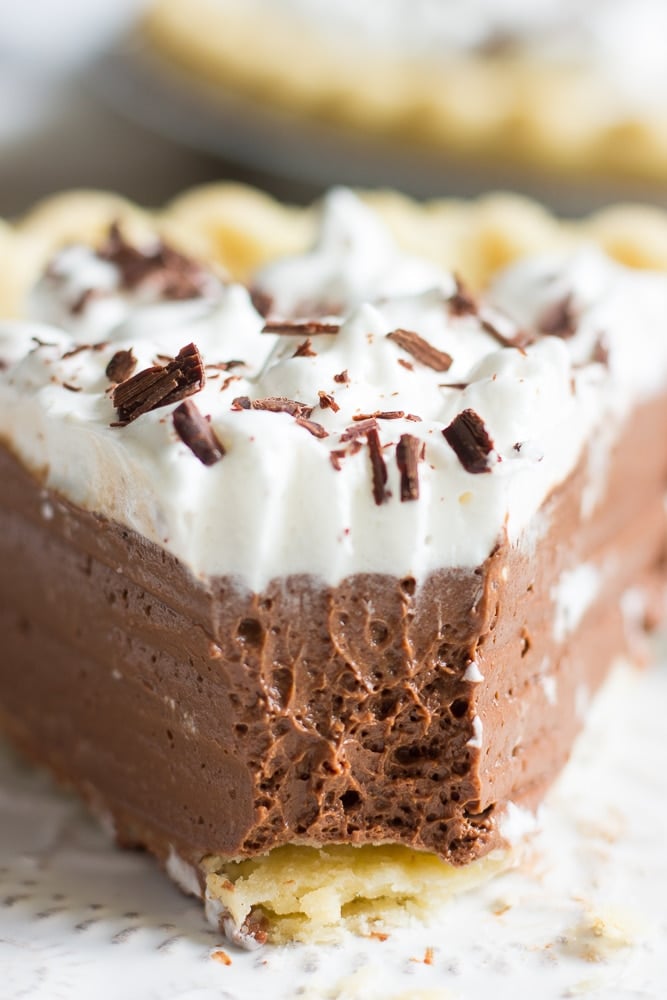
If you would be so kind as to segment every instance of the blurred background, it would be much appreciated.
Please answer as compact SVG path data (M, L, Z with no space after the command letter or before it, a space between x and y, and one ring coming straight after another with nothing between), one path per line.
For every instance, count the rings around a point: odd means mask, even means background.
M146 205L157 205L189 185L221 178L236 178L271 186L272 178L206 153L134 121L107 95L123 70L103 61L119 46L145 6L145 0L0 0L0 216L11 217L28 209L35 201L59 190L78 187L112 188ZM297 190L298 186L275 180L273 189L279 194L307 200L314 189Z
M514 189L540 198L558 210L575 215L612 200L629 199L667 203L667 177L646 185L630 178L555 179L480 158L464 165L441 150L438 157L406 143L344 127L334 121L296 115L252 97L217 90L155 57L134 29L147 0L0 0L0 216L16 216L42 197L64 188L91 187L112 189L146 205L158 205L187 186L220 179L236 179L260 186L281 198L306 203L332 183L348 183L359 186L390 185L419 196L472 195L490 188ZM570 121L577 121L577 108L571 108ZM626 146L637 139L629 131ZM525 0L524 8L534 10L530 0Z

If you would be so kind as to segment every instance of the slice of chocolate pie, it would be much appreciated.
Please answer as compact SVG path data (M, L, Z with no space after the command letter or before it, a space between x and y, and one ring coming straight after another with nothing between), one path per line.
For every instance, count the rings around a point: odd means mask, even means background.
M528 257L505 269L479 297L433 262L399 251L376 215L348 191L335 191L325 200L317 244L303 255L279 259L256 272L250 292L161 242L134 245L116 225L100 246L72 245L55 254L23 306L23 317L0 326L0 615L5 650L0 661L0 721L10 738L111 820L120 843L148 847L185 890L205 897L209 914L237 942L329 937L339 928L428 911L430 904L504 864L569 753L591 697L618 656L640 657L642 633L659 619L664 581L667 394L667 276L624 268L595 247Z

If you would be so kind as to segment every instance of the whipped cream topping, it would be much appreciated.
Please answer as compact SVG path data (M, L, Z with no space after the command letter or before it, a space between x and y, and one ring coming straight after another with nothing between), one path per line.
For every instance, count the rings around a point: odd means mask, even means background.
M364 0L363 4L355 0L282 0L281 14L295 19L335 47L342 61L356 54L360 45L399 58L425 57L436 63L460 55L509 52L549 64L593 68L604 75L607 83L625 103L620 107L608 106L607 113L618 115L634 104L649 105L660 111L667 88L667 72L663 41L667 34L667 6L660 0L478 0ZM273 0L213 0L217 4L255 11L272 13Z
M325 200L318 245L302 258L276 262L256 275L255 286L275 300L269 316L284 332L269 334L245 287L212 280L197 298L161 301L140 285L128 290L118 267L83 247L66 249L57 257L27 303L28 319L0 324L0 435L26 465L72 502L135 530L176 555L195 575L236 575L254 590L287 573L310 573L333 585L352 573L374 572L423 578L441 567L476 567L486 559L505 530L513 544L531 544L543 499L571 472L587 448L607 447L629 410L667 385L667 277L627 270L590 247L569 256L524 260L500 275L481 306L469 301L453 277L425 261L402 257L371 211L347 191L335 191ZM120 427L105 367L119 350L132 351L138 372L175 355L190 342L198 346L208 373L204 388L191 397L225 451L220 461L206 467L176 433L171 416L178 403L161 406ZM465 411L472 411L493 443L480 472L471 472L443 432ZM407 490L396 447L407 435L412 443L418 494ZM415 337L452 364L427 363L411 344ZM303 405L282 413L264 408L266 398L282 397ZM338 332L321 333L306 324L313 310ZM72 313L72 292L95 289ZM516 335L527 347L502 346ZM408 330L408 340L387 335Z

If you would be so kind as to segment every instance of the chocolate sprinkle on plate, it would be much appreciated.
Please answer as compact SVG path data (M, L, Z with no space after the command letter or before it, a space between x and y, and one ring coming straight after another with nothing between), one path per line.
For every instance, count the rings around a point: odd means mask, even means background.
M120 350L115 353L110 360L106 368L105 373L109 380L116 383L120 383L128 379L133 373L137 364L137 360L131 350Z
M421 363L437 371L447 371L451 366L453 360L450 355L435 348L415 332L398 328L386 335L391 340Z
M152 366L132 376L119 384L114 388L112 396L113 403L117 410L119 421L114 426L126 425L145 413L185 398L201 390L205 383L205 373L202 359L197 346L191 343L180 350L175 358L165 366Z
M508 337L498 329L497 324L487 316L480 312L478 315L480 325L485 332L503 347L514 347L524 355L526 347L534 342L535 338L524 330L517 330L513 337Z
M448 427L441 432L456 454L461 464L468 473L486 473L491 471L488 459L494 447L493 442L488 433L484 423L477 413L471 409L466 409L457 415Z
M396 447L396 458L401 478L400 486L401 494L401 502L417 500L419 496L418 465L422 448L422 442L415 436L403 433Z
M382 450L377 429L369 429L366 435L370 454L372 472L373 494L376 505L381 505L388 500L390 495L386 487L388 474L386 464L382 454Z
M280 335L287 335L296 336L301 335L308 336L330 334L328 335L338 334L340 327L340 323L327 323L319 321L299 321L278 320L274 321L267 321L262 329L262 333L270 333Z
M225 450L208 421L201 413L193 400L186 400L173 411L172 418L175 431L181 440L205 466L211 466L219 461L225 455Z

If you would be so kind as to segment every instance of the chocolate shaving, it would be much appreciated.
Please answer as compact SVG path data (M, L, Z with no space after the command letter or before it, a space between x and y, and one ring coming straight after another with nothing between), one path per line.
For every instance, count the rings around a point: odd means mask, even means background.
M128 290L133 290L148 282L155 285L160 295L168 299L181 300L200 297L210 289L212 276L200 264L161 241L152 250L142 250L127 241L122 232L118 222L113 222L106 241L99 251L99 257L115 265L119 270L123 287Z
M66 352L62 356L62 360L67 360L85 351L89 350L97 352L106 349L108 346L108 341L91 344L80 344Z
M598 336L592 351L592 361L608 367L610 354L609 344L607 336L603 333Z
M66 352L62 356L62 360L67 360L91 348L91 345L83 344L75 347Z
M388 477L386 464L383 457L379 436L377 429L374 428L367 431L366 435L370 456L372 473L373 495L376 505L380 505L387 501L390 495L386 488L387 478Z
M419 496L418 465L422 448L422 442L415 436L403 433L396 447L396 459L401 478L400 484L401 496L401 502L417 500Z
M263 333L270 333L280 335L285 335L296 336L301 335L308 336L329 334L330 335L337 334L340 328L340 323L327 323L313 320L304 321L275 320L277 321L267 321L262 330Z
M132 376L115 387L112 396L113 403L117 410L119 421L115 426L121 426L133 421L143 414L157 408L185 398L201 390L205 383L205 372L201 356L196 346L191 343L180 350L175 359L164 366L152 366Z
M567 340L576 333L578 318L574 307L573 296L569 294L547 307L537 321L537 328L541 334L557 336Z
M310 337L307 337L297 348L292 356L293 357L312 357L317 356L317 352L312 349L312 341Z
M243 409L250 409L263 410L271 412L285 412L295 417L300 417L309 418L312 412L312 408L303 403L283 397L267 397L250 401L249 397L238 397L232 401L232 409L236 410Z
M94 288L88 288L83 291L69 307L70 312L74 317L84 312L90 302L95 299L100 297L104 294L100 289Z
M414 365L410 362L402 358L398 358L398 364L410 371L414 371Z
M334 381L339 384L345 384L350 382L349 375L347 369L333 376Z
M322 409L326 409L330 408L334 412L338 412L340 408L333 395L320 390L318 393L319 399L319 404Z
M453 383L439 383L438 387L451 389L462 390L466 389L470 383L462 382L457 382Z
M488 308L480 304L476 298L466 287L458 276L454 275L456 286L455 292L447 301L450 314L459 317L467 315L473 315L478 317L482 329L504 347L513 347L521 350L531 342L533 338L524 331L518 331L511 337L501 332L496 322L491 319Z
M369 418L353 426L347 427L340 437L340 442L352 441L373 430L377 430L377 426L376 422L373 418Z
M307 430L314 436L318 438L328 437L329 433L322 425L303 416L296 416L296 423Z
M57 347L56 343L44 341L40 338L34 335L30 339L34 342L35 346L34 350L44 347Z
M349 456L356 454L362 449L362 442L356 439L349 442L345 448L333 450L330 453L330 459L333 466L339 472L341 468L341 460Z
M442 431L443 435L456 454L461 464L467 472L476 474L490 472L488 457L495 448L482 420L474 410L466 409L457 415L449 426Z
M273 297L257 288L250 288L249 292L252 305L259 314L264 318L268 317L273 305Z
M219 461L225 455L225 449L217 437L208 420L202 415L194 401L186 400L173 411L172 418L175 431L181 440L205 466L211 466Z
M232 383L232 382L241 380L241 376L237 375L228 375L224 380L220 388L220 392L226 391Z
M133 373L137 364L137 360L131 350L118 350L110 360L106 368L105 373L109 380L116 383L120 383L128 379Z
M410 421L417 422L422 422L422 418L415 414L409 413L405 415L405 419Z
M374 411L373 413L361 414L357 414L352 417L353 421L357 422L375 419L382 419L389 420L402 418L405 416L404 411Z
M524 353L525 347L534 342L534 336L525 330L517 329L513 336L508 336L502 332L498 327L497 322L492 319L485 307L480 307L477 315L481 326L483 330L497 341L503 347L515 348Z
M62 387L69 391L78 393L78 392L82 391L82 387L73 385L73 384L66 382L62 382Z
M454 316L473 315L477 313L478 307L477 301L473 294L469 291L456 273L454 276L455 286L455 291L447 300L447 304L450 314Z
M243 360L233 359L225 362L207 363L204 368L220 371L228 371L246 364Z
M435 348L415 332L402 329L396 329L386 336L421 363L437 371L447 371L451 366L453 360L450 355Z

